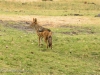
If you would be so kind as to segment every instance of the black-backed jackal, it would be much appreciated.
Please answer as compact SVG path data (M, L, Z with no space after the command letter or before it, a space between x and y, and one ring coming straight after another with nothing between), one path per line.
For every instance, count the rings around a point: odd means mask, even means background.
M36 31L38 36L39 36L39 45L40 47L40 42L43 37L47 45L47 49L48 47L52 49L52 33L50 29L46 28L45 28L41 26L37 23L37 19L35 18L33 18L33 21L31 25L30 26L31 28L35 28Z

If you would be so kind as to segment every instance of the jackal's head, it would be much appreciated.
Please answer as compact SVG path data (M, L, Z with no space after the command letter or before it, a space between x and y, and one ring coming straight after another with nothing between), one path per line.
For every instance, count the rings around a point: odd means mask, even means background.
M29 26L33 28L37 23L37 19L35 18L33 18L33 21L31 25Z

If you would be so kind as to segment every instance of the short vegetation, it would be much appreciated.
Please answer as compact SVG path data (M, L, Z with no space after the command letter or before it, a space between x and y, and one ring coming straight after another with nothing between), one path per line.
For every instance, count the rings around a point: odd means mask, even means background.
M35 32L35 31L30 29L27 27L29 24L23 21L4 21L0 20L0 75L100 75L100 24L97 23L93 24L77 24L65 25L55 28L52 27L50 28L53 32L52 38L53 46L52 44L52 49L48 49L47 50L46 45L43 41L43 44L40 48L38 45L38 37ZM100 6L99 2L91 0L88 1L90 2L86 2L81 0L71 0L71 2L44 2L46 1L40 2L25 2L27 3L14 2L0 1L0 15L35 15L54 16L73 16L76 14L78 14L82 16L87 16L92 18L93 17L98 13L100 13Z

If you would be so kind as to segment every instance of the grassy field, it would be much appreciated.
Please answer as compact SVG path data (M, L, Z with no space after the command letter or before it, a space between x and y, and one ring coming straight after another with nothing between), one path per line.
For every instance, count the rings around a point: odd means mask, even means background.
M9 2L5 1L0 1L0 14L4 14L8 15L6 14L10 15L8 14L12 15L10 14L21 15L38 15L53 16L72 16L76 14L79 14L81 16L94 16L100 13L99 10L100 12L100 1L96 0L91 0L93 1L89 0L88 1L82 0L69 0L67 1L60 1L60 2L58 1L54 2L56 1L52 1L48 2L50 1L35 2L17 2L9 1L11 2L7 1ZM86 5L85 3L86 1Z
M100 26L68 26L62 27L55 29L52 28L53 34L53 49L46 49L45 42L44 44L40 49L38 46L38 42L36 34L34 32L18 28L13 28L9 26L11 24L16 25L16 22L9 21L7 22L8 26L2 25L5 23L0 24L0 74L5 75L28 75L26 74L35 75L76 75L99 75L100 73L100 49L100 35Z
M52 19L55 18L57 19L57 16L63 16L65 17L61 17L66 19L65 16L68 16L72 18L68 19L74 21L74 20L76 16L73 15L76 14L80 14L90 19L91 21L86 23L85 23L87 19L85 21L81 21L80 19L84 18L82 16L78 17L80 18L78 22L83 22L81 23L72 23L66 24L68 23L63 24L61 21L60 25L55 27L49 26L50 28L53 32L53 49L46 49L46 47L45 43L43 42L44 45L42 47L38 47L38 37L35 32L34 30L28 28L28 27L30 23L26 23L26 21L13 21L9 19L7 21L0 18L0 75L50 75L100 75L100 25L100 19L98 18L94 18L95 15L99 13L100 7L99 8L100 5L98 0L88 0L88 4L84 4L84 0L69 0L71 1L63 2L30 2L26 3L28 2L23 3L19 2L12 2L0 1L0 15L9 16L15 15L18 16L32 15L33 17L34 15L49 16L51 19L49 20L53 21ZM58 24L60 20L64 20L62 19L58 20L55 20L54 22ZM44 16L45 20L49 21ZM66 20L62 22L67 22ZM83 5L80 7L78 6ZM74 16L75 17L72 17L70 16ZM67 5L67 7L64 6ZM90 23L92 21L94 22ZM96 3L94 4L91 3Z

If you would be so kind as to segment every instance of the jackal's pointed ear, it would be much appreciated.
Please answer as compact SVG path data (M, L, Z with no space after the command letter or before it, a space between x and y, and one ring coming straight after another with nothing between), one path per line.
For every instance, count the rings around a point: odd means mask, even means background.
M34 22L37 23L37 19L35 18Z
M33 23L35 21L34 17L33 19Z

